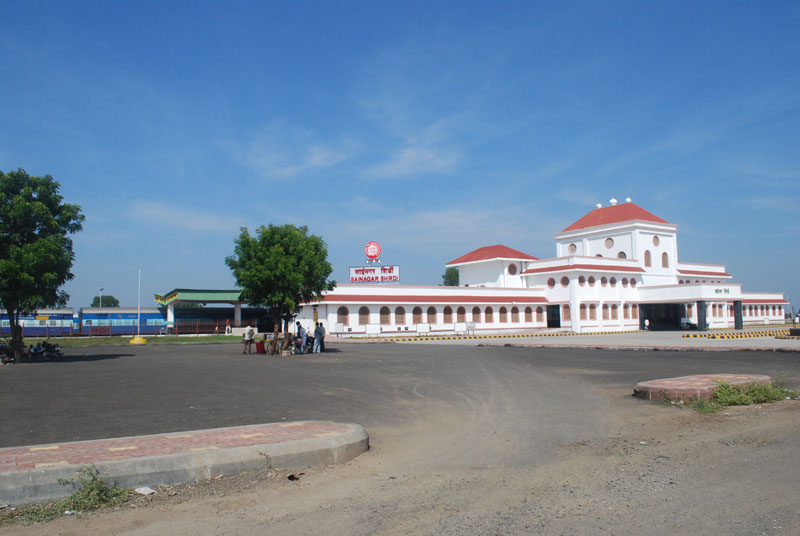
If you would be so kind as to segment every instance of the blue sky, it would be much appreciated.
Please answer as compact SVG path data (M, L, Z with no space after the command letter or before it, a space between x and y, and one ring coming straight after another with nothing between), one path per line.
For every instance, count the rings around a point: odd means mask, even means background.
M83 231L75 236L75 279L67 285L72 307L86 306L102 286L126 305L136 305L138 267L142 268L142 305L153 305L152 295L177 287L232 288L235 283L224 261L241 226L290 223L304 225L327 241L335 279L346 282L348 266L361 264L365 242L381 241L384 263L400 264L403 283L439 284L445 263L479 246L501 243L543 258L555 255L554 235L600 203L627 198L679 227L680 260L724 264L746 291L786 291L800 305L800 219L800 4L796 2L205 2L0 2L0 170L23 168L34 175L53 174L67 201L80 204L87 217Z

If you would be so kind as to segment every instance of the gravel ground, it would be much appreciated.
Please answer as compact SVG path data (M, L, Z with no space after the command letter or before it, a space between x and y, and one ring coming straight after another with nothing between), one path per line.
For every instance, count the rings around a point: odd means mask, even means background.
M132 506L64 518L48 524L0 529L0 534L42 535L159 534L304 534L323 531L327 534L687 534L724 533L736 535L800 533L796 485L798 478L800 401L786 401L769 405L734 408L711 416L631 398L632 380L705 372L784 373L796 389L800 370L796 354L667 353L539 351L521 348L492 349L415 346L413 357L405 347L357 345L352 351L359 368L369 368L372 358L381 374L364 370L377 409L367 414L372 450L345 465L309 471L292 481L285 472L252 473L158 491L155 496L137 499ZM330 382L347 383L340 377Z

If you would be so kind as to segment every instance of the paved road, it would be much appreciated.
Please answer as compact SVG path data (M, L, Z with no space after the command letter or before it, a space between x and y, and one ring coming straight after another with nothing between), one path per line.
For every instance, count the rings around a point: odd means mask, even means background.
M523 395L529 404L540 405L557 399L562 411L542 413L542 417L557 422L585 404L581 391L591 387L617 390L624 398L638 381L664 377L706 373L753 373L785 376L794 387L800 386L800 354L765 352L623 352L537 348L489 348L435 344L332 344L328 353L300 358L271 358L240 355L238 345L148 346L69 349L64 363L42 363L0 367L0 447L103 438L297 420L330 420L359 423L368 428L407 423L435 402L454 408L484 404L501 396ZM528 394L532 389L539 393L533 401Z

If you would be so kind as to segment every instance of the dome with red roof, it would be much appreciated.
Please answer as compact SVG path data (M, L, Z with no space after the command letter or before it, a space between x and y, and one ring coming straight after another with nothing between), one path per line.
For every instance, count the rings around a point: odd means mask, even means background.
M670 223L635 204L631 202L627 202L622 204L615 204L605 207L600 207L593 210L563 230L561 233L596 227L632 221L643 221L671 225Z

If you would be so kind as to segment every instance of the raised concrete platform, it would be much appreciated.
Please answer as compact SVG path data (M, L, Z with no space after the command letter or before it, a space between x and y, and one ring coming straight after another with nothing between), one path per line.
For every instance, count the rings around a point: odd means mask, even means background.
M74 489L59 483L59 479L74 479L81 469L93 465L110 481L127 487L156 486L185 482L244 471L268 468L295 469L344 463L369 449L369 436L361 425L321 421L298 421L130 437L0 449L0 503L19 504L69 495Z
M659 379L638 383L634 388L634 396L647 400L659 401L670 400L680 400L687 402L694 400L708 400L712 398L714 390L718 387L718 382L723 381L733 385L747 385L752 383L765 384L773 384L773 380L770 376L750 374L709 374L705 375L698 375Z

